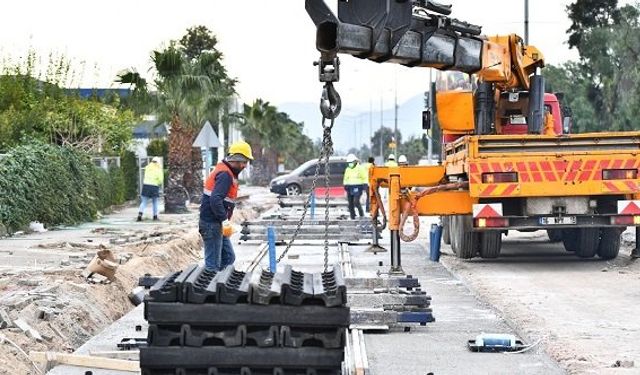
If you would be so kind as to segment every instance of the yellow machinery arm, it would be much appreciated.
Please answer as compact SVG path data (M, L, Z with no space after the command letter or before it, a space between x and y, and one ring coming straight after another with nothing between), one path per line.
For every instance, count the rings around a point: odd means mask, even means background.
M379 189L384 188L388 189L389 193L388 205L389 209L388 215L389 219L388 225L390 230L401 230L402 225L409 215L414 216L414 228L417 224L416 216L433 216L457 214L470 214L474 201L469 194L467 183L447 183L444 179L446 169L442 166L403 166L401 167L377 167L371 168L369 177L370 201L370 211L375 220L379 212L386 215Z

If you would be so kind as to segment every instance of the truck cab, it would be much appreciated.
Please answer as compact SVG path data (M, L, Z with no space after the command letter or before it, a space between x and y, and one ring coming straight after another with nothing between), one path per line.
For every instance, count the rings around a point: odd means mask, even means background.
M498 106L500 109L497 118L498 122L496 126L499 129L498 134L511 135L521 135L528 134L528 129L526 116L521 109L526 108L528 99L528 92L519 92L517 93L503 93L500 99L502 103ZM554 131L556 135L568 134L570 129L564 126L565 122L563 118L560 104L558 99L555 94L549 93L544 93L544 104L545 114L550 113L553 119L554 125Z

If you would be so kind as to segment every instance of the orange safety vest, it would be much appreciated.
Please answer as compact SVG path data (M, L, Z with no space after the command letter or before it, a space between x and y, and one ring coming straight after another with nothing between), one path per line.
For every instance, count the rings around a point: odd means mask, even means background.
M221 162L216 165L214 170L210 173L206 180L204 184L203 194L204 194L210 197L215 187L215 180L216 176L220 173L227 173L232 179L232 184L226 196L225 201L234 204L238 194L238 190L239 184L232 171L225 163Z

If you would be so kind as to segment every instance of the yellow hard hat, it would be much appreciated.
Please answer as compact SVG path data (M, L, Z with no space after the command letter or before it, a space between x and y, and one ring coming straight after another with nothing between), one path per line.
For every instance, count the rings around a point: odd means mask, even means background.
M230 145L229 150L229 155L240 154L250 160L254 160L251 147L247 142L243 141L237 141Z

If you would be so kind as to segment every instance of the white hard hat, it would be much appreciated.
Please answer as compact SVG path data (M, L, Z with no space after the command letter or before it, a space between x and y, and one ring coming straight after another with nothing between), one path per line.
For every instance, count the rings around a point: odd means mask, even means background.
M388 159L389 160L395 160L395 155L393 154L389 154Z
M398 159L398 163L408 163L407 157L404 155L400 155Z
M352 153L351 153L347 155L346 161L349 163L351 163L356 161L359 159Z
M156 156L157 157L153 157L151 161L156 163L160 163L161 162L161 158Z

